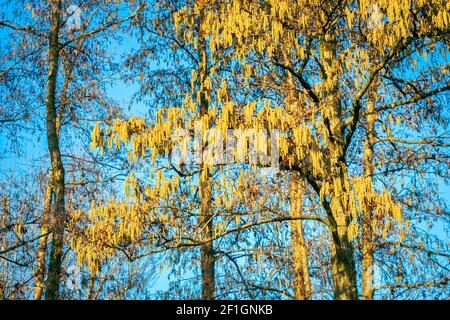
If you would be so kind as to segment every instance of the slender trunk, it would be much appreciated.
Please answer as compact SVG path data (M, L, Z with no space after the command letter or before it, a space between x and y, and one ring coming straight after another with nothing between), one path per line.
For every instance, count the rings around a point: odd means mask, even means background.
M212 239L214 224L211 204L212 200L212 180L211 178L209 164L205 162L205 158L202 151L202 164L201 173L199 178L200 196L200 210L199 223L201 228L201 241ZM215 278L215 254L213 241L200 245L201 258L202 296L202 300L214 300L216 287ZM199 57L203 57L198 61L198 67L200 72L204 77L208 76L209 70L208 71L207 45L204 39L200 39L199 44ZM201 85L199 85L200 95L200 112L201 116L205 116L208 112L209 107L209 103L203 90ZM202 11L199 16L203 16L204 12ZM201 144L203 149L203 140Z
M293 265L294 287L294 300L311 300L311 287L309 269L308 265L307 252L303 229L303 225L301 220L293 220L290 222L293 257L292 255ZM290 196L290 214L294 217L299 216L302 209L302 195L300 182L296 180L292 176L290 183L290 188L289 192Z
M332 239L332 264L334 288L334 298L337 300L354 300L358 299L355 264L353 254L353 247L347 235L347 225L341 223L335 228L332 227L331 235Z
M4 300L8 298L8 291L9 287L4 279L7 279L7 268L3 267L6 260L0 262L0 300ZM5 195L1 200L1 209L0 214L2 217L0 221L2 228L5 224L6 226L4 219L3 221L3 217L5 217L9 216L9 208L8 199ZM0 241L0 252L5 250L8 246L8 242L5 238L6 241Z
M211 180L208 169L204 168L200 178L200 225L202 229L201 236L202 241L213 238L213 216L211 212L211 199L212 195L211 188ZM202 286L202 300L213 300L215 297L215 261L213 243L212 241L201 245L200 249L201 253L201 264Z
M374 293L373 282L374 254L374 241L372 227L373 212L370 204L366 204L367 211L363 212L362 227L362 299L367 300L373 300ZM366 131L366 138L364 148L364 176L368 179L370 179L370 185L373 186L373 181L372 177L374 172L373 156L374 134L374 128L375 116L370 114L367 118ZM369 114L373 110L374 100L368 102L367 110Z
M333 191L329 195L329 201L326 208L330 223L330 229L332 244L332 258L334 290L334 298L338 300L353 300L358 298L356 276L356 269L354 259L354 249L348 235L348 229L350 221L350 217L348 205L346 198L348 191L348 182L347 165L345 161L345 138L342 115L342 110L339 89L339 63L336 56L336 43L333 39L333 35L328 34L323 37L320 47L320 55L326 75L322 89L322 104L324 116L325 138L328 147L330 164L329 169L330 182L333 187Z
M46 109L47 133L48 145L51 162L53 187L55 198L55 209L51 227L52 234L52 238L46 286L45 298L51 300L58 299L63 249L65 213L65 202L64 195L65 191L64 170L60 149L57 131L56 92L58 67L59 65L59 37L61 6L61 0L53 1L52 8L52 21L49 39L49 68L47 84L46 103Z
M46 269L46 257L48 245L48 236L50 223L52 215L51 214L51 210L53 194L52 175L50 174L45 197L43 215L41 219L41 228L40 233L42 237L39 243L37 258L38 261L36 274L34 300L41 300L43 294L45 273ZM74 65L73 64L66 68L64 85L61 91L60 108L56 121L56 128L57 138L59 142L62 122L62 119L67 102L67 96L68 86L69 86Z
M201 228L201 241L212 239L213 235L213 217L211 205L212 199L212 185L208 164L203 163L199 181L200 193L199 191L200 201L200 208L199 223ZM215 297L215 268L214 245L213 241L203 244L200 246L201 258L202 294L202 300L213 300ZM202 115L206 113L208 109L208 104L203 94L201 94L201 113ZM202 157L203 162L206 160Z
M86 296L86 300L93 300L94 291L95 287L95 283L97 278L95 274L91 274L89 278L89 281L88 292Z
M44 282L46 267L46 258L48 243L48 236L51 217L51 210L53 190L52 183L52 176L50 173L44 202L44 209L43 214L41 220L41 228L40 233L41 237L39 241L39 244L37 256L37 267L35 285L34 300L41 300L43 295L44 287Z

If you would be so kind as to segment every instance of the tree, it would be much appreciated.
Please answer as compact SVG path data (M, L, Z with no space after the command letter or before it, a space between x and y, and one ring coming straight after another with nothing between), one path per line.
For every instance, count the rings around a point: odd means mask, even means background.
M35 283L35 299L41 299L43 292L45 275L46 277L46 299L58 299L60 279L62 272L62 252L64 244L67 202L65 200L72 188L66 185L64 168L71 167L71 163L62 159L65 158L82 160L82 156L71 158L71 154L63 154L67 149L61 149L61 142L65 139L71 139L70 135L78 135L73 131L61 131L68 123L79 131L86 130L81 126L81 121L89 122L92 115L96 121L100 117L117 117L117 109L105 96L105 83L116 73L114 63L107 57L106 50L100 49L99 45L111 30L135 19L143 6L138 3L129 6L103 3L68 3L60 1L51 1L47 3L26 6L18 2L17 8L23 11L23 5L31 14L20 12L18 16L30 24L23 26L8 19L1 20L1 26L9 30L13 34L18 34L19 41L12 46L13 53L30 48L19 61L4 71L7 76L19 69L19 79L23 79L20 70L27 70L29 64L45 70L48 62L48 74L46 88L46 108L47 138L52 169L50 171L42 217L40 243L37 255L37 269ZM70 21L74 14L82 13L80 8L87 10L94 8L101 14L97 17L87 15L84 21L80 15L79 21ZM49 270L46 270L47 240L49 234L53 234L50 249ZM20 81L18 86L11 86L11 95L20 95ZM48 29L40 29L39 22L45 24L49 21ZM48 42L48 60L42 53ZM41 92L40 83L36 82L36 91ZM100 111L92 111L96 106L101 106ZM81 182L81 187L91 183ZM11 8L15 10L16 4L11 4ZM26 84L28 90L31 78ZM39 82L40 73L36 73ZM85 87L91 81L91 87ZM93 166L98 165L94 159ZM36 92L30 90L30 95ZM47 6L51 7L50 14ZM84 171L81 166L78 170ZM37 103L39 108L39 97Z
M275 81L262 85L289 99L294 91L298 98L295 108L287 100L281 107L281 121L270 119L273 125L287 128L290 139L282 149L281 160L283 167L293 171L297 171L316 192L326 214L330 229L335 299L356 299L358 295L356 278L357 272L354 256L353 239L356 235L359 202L363 203L369 199L373 209L393 218L401 225L401 206L395 202L387 189L381 193L366 188L370 181L358 178L350 164L352 147L356 144L355 135L363 119L368 116L366 100L368 92L378 92L386 85L382 80L403 69L406 61L423 60L412 53L421 48L445 45L448 9L439 2L407 4L399 2L340 2L300 1L294 4L285 2L232 1L228 3L213 1L199 1L196 6L209 14L201 30L207 35L212 53L216 47L230 46L235 58L245 64L259 64L268 62L272 71L287 72L295 79L295 88L290 92L283 87L286 83ZM402 99L399 95L407 93L402 90L398 93L385 95L384 99L392 102L379 107L377 113L435 97L449 89L446 84L445 65L441 64L426 75L436 80L433 90L426 86L416 87L416 91L410 98ZM380 16L374 21L371 12L375 5ZM404 75L399 82L415 86ZM298 116L301 122L290 120Z
M146 290L152 285L156 269L170 271L170 289L155 294L157 298L248 299L284 298L301 299L371 299L442 298L448 296L448 200L444 194L450 170L448 114L449 81L448 52L450 8L440 0L399 1L239 0L198 0L113 3L109 1L77 2L57 0L30 5L20 19L5 13L0 15L0 28L17 37L10 39L0 61L1 100L7 108L0 109L0 130L7 135L21 132L7 144L20 152L33 128L43 124L43 105L46 109L46 138L51 170L35 163L26 175L11 169L1 189L0 257L2 264L1 297L29 297L34 286L34 298L41 299L45 283L47 299L74 297L103 298L149 297ZM149 108L144 118L129 114L109 98L108 83L123 85L123 80L138 89L134 102ZM127 60L116 60L105 45L126 35L132 38L131 44L120 48ZM67 26L74 13L73 3L86 12L75 29ZM72 267L78 268L82 280L75 290L70 284ZM24 185L35 193L21 197ZM22 2L9 6L22 10ZM116 188L124 178L124 190Z

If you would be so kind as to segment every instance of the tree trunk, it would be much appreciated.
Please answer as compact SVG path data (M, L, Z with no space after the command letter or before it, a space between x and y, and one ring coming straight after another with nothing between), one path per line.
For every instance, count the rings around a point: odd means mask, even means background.
M306 246L303 229L303 225L301 220L293 220L290 222L293 257L292 255L293 265L294 287L294 300L311 300L311 288ZM302 209L302 194L300 182L292 175L290 183L290 188L289 192L290 196L290 214L294 217L299 216Z
M202 241L210 239L213 237L213 216L211 212L211 200L212 196L211 187L211 180L208 169L204 168L201 174L200 179L200 227L202 228L201 237ZM213 300L215 297L215 261L213 243L212 241L201 245L200 249L201 253L201 265L202 287L202 300Z
M46 271L46 257L48 245L48 235L51 218L52 217L51 210L53 194L52 175L50 175L49 178L44 205L44 210L41 222L41 236L44 236L40 239L38 251L38 261L35 284L35 289L34 300L41 300L43 295L45 271ZM67 98L67 93L71 78L74 64L71 64L65 68L65 80L61 91L60 104L60 109L57 116L56 123L57 140L60 141L60 134L62 122L62 118L64 114L64 110L68 103Z
M39 244L37 256L37 267L35 285L34 300L41 300L43 295L44 287L44 281L46 269L46 258L48 243L48 236L51 217L51 209L53 192L52 181L52 176L50 173L44 202L44 209L43 214L41 220L41 228L40 233L41 237L39 241Z
M329 200L325 200L328 217L330 221L330 228L332 244L332 256L334 291L334 298L338 300L353 300L358 298L356 276L356 269L353 255L354 251L353 246L348 236L348 230L350 218L346 196L348 192L349 179L347 173L347 165L345 161L345 131L343 126L342 109L339 88L339 62L336 56L336 42L333 34L327 34L321 39L320 50L320 56L326 75L323 81L322 92L322 105L324 117L325 139L329 154L329 168L330 184L334 187L329 196Z
M374 239L372 229L373 210L369 202L366 206L367 210L363 212L362 227L362 239L361 237L362 245L362 299L367 300L373 300L374 293L373 284L374 254ZM373 157L374 133L374 129L375 115L370 115L367 117L366 132L366 138L364 146L364 176L368 179L370 179L370 185L373 186L373 178L372 178L374 171ZM373 110L374 102L374 98L372 95L372 99L368 104L367 111L369 114Z
M200 212L199 223L201 228L201 240L203 241L212 239L214 224L211 204L212 200L212 180L211 178L209 164L205 162L205 158L203 154L203 141L201 141L202 155L201 173L199 179L200 193ZM215 278L215 270L214 243L211 241L200 246L201 258L202 294L202 300L214 300L216 287ZM198 65L200 73L206 77L209 73L207 55L207 45L204 39L200 38L199 45L199 57L205 57L199 60ZM208 113L209 103L203 90L201 84L196 90L200 90L200 115L204 116ZM204 12L201 12L199 16L203 16Z
M199 223L201 230L201 241L206 241L213 238L213 216L211 207L212 193L211 179L208 164L204 163L205 159L202 155L202 168L199 179L199 186L200 206ZM213 241L211 241L200 245L201 258L202 295L202 300L213 300L215 297L215 262ZM207 112L208 105L202 93L202 99L201 104L202 114ZM203 142L200 143L203 149Z
M358 299L355 264L353 254L353 247L348 238L347 231L348 225L340 223L334 228L332 227L331 235L332 239L332 265L334 289L334 299L339 300L354 300Z
M58 299L63 249L65 214L65 174L60 149L57 128L56 95L57 77L59 62L59 39L61 4L61 0L53 1L52 8L52 19L49 40L49 66L46 97L46 122L48 145L51 162L53 187L55 198L55 209L51 227L52 239L46 286L45 298L51 300Z

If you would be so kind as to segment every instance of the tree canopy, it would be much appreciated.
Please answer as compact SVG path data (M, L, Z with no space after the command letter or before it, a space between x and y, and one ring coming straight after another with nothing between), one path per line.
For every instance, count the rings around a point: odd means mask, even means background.
M184 299L449 299L449 197L450 149L449 76L450 3L439 0L343 0L222 0L88 1L50 0L38 4L8 3L0 17L1 48L0 63L0 133L6 154L29 162L28 170L6 158L1 180L0 265L0 297L46 299L161 298ZM40 159L30 162L22 151L28 148ZM36 137L43 139L45 147L31 146Z

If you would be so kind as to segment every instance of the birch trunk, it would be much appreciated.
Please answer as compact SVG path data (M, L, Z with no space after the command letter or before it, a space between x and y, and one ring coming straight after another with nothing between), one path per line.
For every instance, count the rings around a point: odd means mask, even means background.
M292 220L290 223L292 247L293 254L292 258L293 262L294 290L294 300L311 300L311 287L306 246L303 229L303 225L301 220ZM300 182L296 180L292 176L290 183L290 187L289 191L290 195L290 213L292 217L299 217L302 209L302 194Z
M330 223L330 229L332 245L332 262L334 289L334 298L338 300L353 300L358 298L356 276L356 269L354 259L354 249L348 235L348 229L350 221L350 216L346 199L349 184L347 172L347 165L345 161L345 138L342 115L340 94L339 91L339 62L336 56L336 43L333 39L334 35L326 34L321 41L320 48L320 57L326 74L322 90L322 105L324 112L324 122L326 133L326 140L329 153L329 170L330 182L333 187L326 204L326 209Z
M200 193L200 212L199 223L201 228L201 240L204 241L212 240L214 224L211 204L212 200L212 181L209 168L209 164L205 162L205 158L203 154L203 140L200 145L202 149L202 169L199 179ZM201 244L200 248L201 256L201 261L200 265L201 269L202 285L202 300L214 300L216 288L215 277L215 254L213 240L207 243ZM205 57L202 62L197 63L201 74L208 77L209 69L208 71L207 48L207 43L202 39L200 39L199 52L199 57ZM208 113L209 103L204 92L200 92L200 114L203 116ZM201 85L198 90L202 90ZM202 11L201 16L205 13Z
M211 180L209 174L208 169L204 168L200 178L200 227L202 228L201 237L202 241L208 240L213 237L213 216L211 212L211 199L212 195L211 190ZM202 300L213 300L215 297L215 261L213 243L212 241L201 245L200 249L201 253L201 265L202 287Z
M46 269L46 257L48 245L48 236L51 217L51 210L53 190L52 183L52 175L50 174L48 181L44 203L44 209L43 214L41 220L41 228L40 233L41 237L39 241L39 244L37 256L37 265L35 285L34 300L41 300L43 295L44 287L44 281Z
M58 299L63 249L65 213L65 176L57 131L56 93L57 81L57 76L59 64L59 40L61 5L61 1L57 0L52 3L52 11L51 26L49 38L49 67L47 83L46 102L46 123L48 145L51 162L53 189L55 200L55 209L51 225L52 239L46 285L45 298L49 300Z
M367 206L368 210L363 213L362 236L362 299L367 300L373 300L374 293L373 282L374 254L374 240L371 223L373 218L373 212L369 203ZM366 132L366 138L364 146L364 174L366 178L370 179L371 184L373 187L373 178L372 178L374 171L373 157L374 133L374 129L375 115L370 115L367 117ZM367 111L369 114L373 110L374 102L374 97L372 97L372 101L369 101Z

